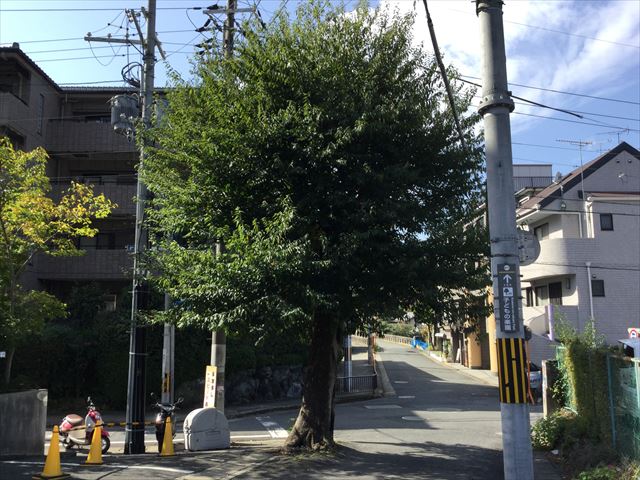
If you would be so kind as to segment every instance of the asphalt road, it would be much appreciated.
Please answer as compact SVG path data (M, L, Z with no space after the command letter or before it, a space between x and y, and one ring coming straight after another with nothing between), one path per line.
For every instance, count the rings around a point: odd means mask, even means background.
M393 479L498 480L503 479L500 416L497 389L447 366L443 365L408 347L382 342L384 366L396 395L337 406L335 439L342 446L335 455L320 454L309 456L282 456L277 451L297 412L291 410L230 420L233 447L227 451L191 453L180 451L180 444L176 445L177 457L161 458L152 453L138 456L125 456L117 453L122 450L123 434L121 429L112 430L113 454L104 456L104 466L82 467L86 454L62 458L63 471L81 479L167 479L200 480L215 478L240 479L334 479L344 478L364 480ZM42 470L42 458L0 462L0 480L28 478ZM560 478L543 462L543 469L537 472L536 479L545 480ZM151 428L148 432L148 452L154 451L154 439Z

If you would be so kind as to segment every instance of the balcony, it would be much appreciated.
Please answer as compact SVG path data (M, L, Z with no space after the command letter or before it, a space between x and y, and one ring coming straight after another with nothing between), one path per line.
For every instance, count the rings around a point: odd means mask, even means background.
M26 104L13 94L8 92L0 92L0 122L5 123L12 120L29 117L29 108Z
M125 137L115 133L110 123L78 121L60 120L49 120L46 131L46 147L49 152L135 152L137 148L135 142L129 140Z
M523 307L524 324L530 328L535 335L546 335L549 331L549 323L547 317L546 308L543 306L533 306L529 307ZM555 326L560 319L575 328L579 327L579 309L577 305L554 305Z
M36 274L39 279L45 280L125 280L130 278L133 263L132 256L123 250L87 250L84 255L71 257L54 257L42 254L36 258Z
M93 190L96 195L103 194L107 198L119 206L112 211L111 215L121 216L126 215L135 215L135 203L134 198L136 194L136 188L135 175L102 175L104 176L67 178L60 178L52 183L51 196L55 201L59 201L63 192L69 188L72 180L78 183L84 183L93 186Z
M599 256L598 245L595 239L589 238L559 238L555 239L547 239L540 242L541 252L537 260L531 265L521 267L522 281L531 281L550 277L572 275L576 275L584 266L586 261L593 261Z

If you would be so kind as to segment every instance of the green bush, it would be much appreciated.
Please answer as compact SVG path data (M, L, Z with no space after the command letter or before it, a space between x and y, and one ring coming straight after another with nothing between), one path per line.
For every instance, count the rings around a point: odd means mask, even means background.
M560 385L564 382L564 392L571 392L569 400L571 406L576 412L590 427L588 433L589 437L596 443L611 444L612 438L609 407L607 365L606 361L607 351L596 331L593 321L585 326L584 332L570 334L568 330L563 333L562 340L565 347L561 350L562 360L559 364L562 379Z
M574 480L620 480L621 476L620 469L612 465L607 466L602 466L591 469L580 473L574 477Z
M559 411L537 421L531 428L532 447L537 450L552 450L557 446L561 438L565 424L566 415L563 411Z
M413 323L387 323L384 332L386 334L402 336L406 337L410 337L414 335L414 327Z

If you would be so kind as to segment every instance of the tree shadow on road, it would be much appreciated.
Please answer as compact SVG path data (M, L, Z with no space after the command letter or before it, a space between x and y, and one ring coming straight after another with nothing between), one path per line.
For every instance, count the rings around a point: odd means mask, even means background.
M345 478L354 479L404 479L491 480L499 480L503 478L502 453L497 450L465 445L444 445L432 442L416 443L408 443L358 442L358 448L353 444L342 444L335 453L288 456L278 456L255 471L247 473L239 478L254 479L279 479L287 477L312 480Z

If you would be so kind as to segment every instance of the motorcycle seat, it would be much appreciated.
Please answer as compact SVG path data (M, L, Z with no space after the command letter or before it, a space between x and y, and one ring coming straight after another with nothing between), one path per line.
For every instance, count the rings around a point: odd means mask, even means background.
M73 426L77 426L83 423L84 422L84 418L76 414L70 414L66 416L66 420Z

